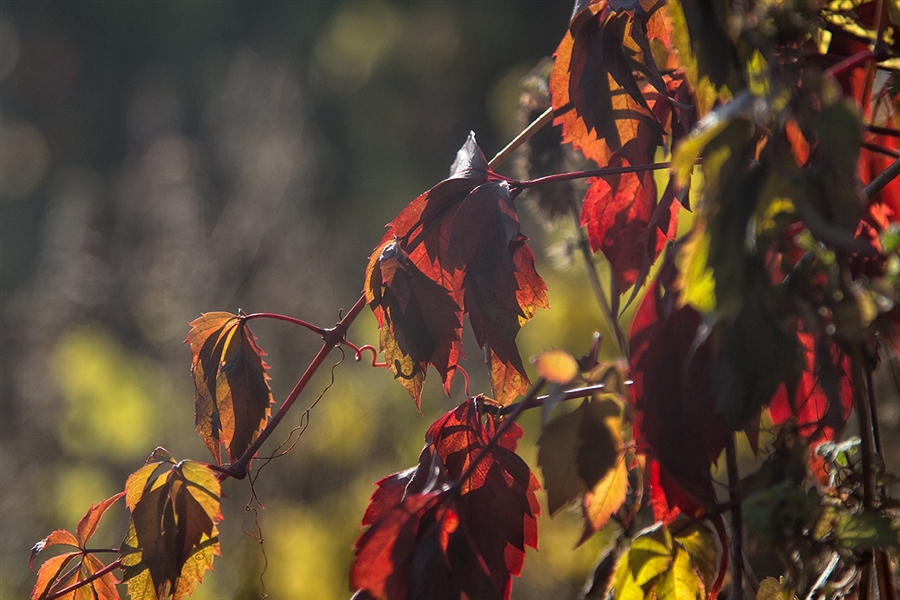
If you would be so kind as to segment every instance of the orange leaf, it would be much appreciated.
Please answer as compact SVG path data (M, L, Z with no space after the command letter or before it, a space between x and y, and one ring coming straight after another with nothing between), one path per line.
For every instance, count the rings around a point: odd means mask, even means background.
M71 561L82 554L79 552L71 552L52 557L43 563L38 572L37 580L31 595L31 600L37 600L48 595L54 589L62 589L78 581L79 570L76 569L70 576L63 581L57 579L65 575ZM76 598L76 591L66 597L67 600Z
M125 495L125 492L121 492L108 499L91 507L78 524L76 528L76 537L78 541L78 546L83 549L86 543L94 534L102 516L114 503Z
M191 593L201 580L206 569L211 569L214 556L219 553L218 531L215 524L221 520L220 504L221 488L216 476L207 466L191 461L172 463L169 469L156 474L166 461L145 466L130 477L126 485L127 502L133 514L121 549L121 560L124 572L123 581L128 583L129 594L134 598L173 598L177 600Z
M190 344L193 358L192 371L195 381L195 421L197 430L215 459L217 464L221 464L220 445L224 443L231 461L236 461L253 442L267 420L273 399L268 383L267 366L261 357L265 354L255 343L255 338L243 318L226 312L212 312L203 315L191 323L191 329L185 342Z

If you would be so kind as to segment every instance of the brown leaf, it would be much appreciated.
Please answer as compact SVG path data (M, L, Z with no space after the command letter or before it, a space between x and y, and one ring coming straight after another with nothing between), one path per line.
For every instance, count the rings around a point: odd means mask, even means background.
M121 549L124 580L128 585L131 598L173 598L177 600L190 594L200 581L206 569L211 569L214 555L219 553L218 532L215 524L222 519L219 506L221 493L220 485L213 472L207 466L191 461L174 462L162 460L147 465L130 476L126 484L126 501L133 514Z
M192 371L195 382L195 421L197 430L215 459L217 464L221 464L220 444L224 444L232 462L240 458L253 442L267 420L273 399L268 383L267 366L261 357L265 354L255 343L255 337L242 317L224 312L212 312L203 315L191 323L191 329L185 342L190 344L192 355Z

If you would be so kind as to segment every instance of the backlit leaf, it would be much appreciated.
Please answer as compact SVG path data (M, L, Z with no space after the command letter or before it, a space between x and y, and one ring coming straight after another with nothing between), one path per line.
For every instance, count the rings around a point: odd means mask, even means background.
M126 494L122 492L91 507L77 525L75 536L67 530L57 530L33 546L29 567L31 567L38 553L47 548L58 545L72 546L80 550L76 552L68 552L49 559L43 563L38 572L38 578L32 593L32 600L38 600L89 577L106 566L91 551L86 549L86 545L96 531L98 525L103 515L114 503ZM59 597L68 600L118 600L119 596L115 586L118 583L113 573L109 572L70 593ZM76 568L71 570L77 558Z
M104 513L118 500L124 496L126 492L121 492L91 507L85 515L79 522L76 529L76 537L78 541L78 546L84 548L86 543L94 534Z
M658 598L681 600L696 600L704 597L703 588L700 578L693 567L691 559L686 550L676 546L671 566L660 578L656 593Z
M387 232L370 260L364 292L382 331L381 344L389 359L389 365L418 402L428 364L435 366L449 392L450 380L462 353L461 334L463 315L468 315L476 340L490 364L490 375L495 401L506 405L527 389L528 380L514 339L522 325L533 317L537 308L547 308L546 286L534 268L534 256L520 230L509 182L492 172L472 133L451 168L451 176L415 199L389 224Z
M470 399L430 426L417 468L393 475L380 481L363 520L370 528L356 541L357 556L351 572L351 589L366 590L374 598L458 598L463 593L472 598L508 598L511 590L511 575L520 575L526 546L537 547L536 518L540 510L535 493L540 487L527 466L514 452L523 431L514 423L486 455L481 455L496 430L494 417L479 415L476 399ZM477 456L480 462L466 481L458 481Z
M195 382L195 415L196 429L215 459L217 464L221 464L220 444L225 444L230 461L236 461L253 442L267 420L273 399L268 383L267 366L262 359L264 352L256 345L255 338L245 320L239 316L223 312L212 312L203 315L191 323L191 329L185 342L190 344L192 355L192 371Z
M121 547L121 559L124 572L123 581L128 583L129 594L134 598L170 598L178 600L191 594L207 569L211 569L214 555L219 553L218 532L215 524L222 519L220 508L221 487L215 475L207 466L192 461L172 462L162 460L147 465L132 475L126 484L127 502L132 513L127 533Z
M659 466L659 486L652 488L654 495L664 489L669 508L675 507L692 516L698 516L716 503L709 469L724 447L730 429L716 409L710 374L711 344L700 337L702 316L689 306L674 309L673 292L662 295L662 289L658 281L648 290L634 318L631 335L633 392L635 404L635 439L638 451L647 453Z

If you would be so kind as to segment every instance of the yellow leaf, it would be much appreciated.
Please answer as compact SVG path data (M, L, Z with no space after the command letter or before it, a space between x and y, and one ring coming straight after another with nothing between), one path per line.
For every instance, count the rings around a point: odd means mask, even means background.
M622 505L626 498L628 487L628 472L625 462L625 456L623 452L617 458L615 466L589 491L584 495L585 534L583 540L607 524L610 518Z
M761 582L756 597L757 600L792 600L796 597L792 589L788 588L780 581L772 577L768 577Z
M670 567L663 573L656 591L657 598L668 600L696 600L703 597L703 587L699 577L695 571L687 551L681 548L676 548L674 557Z
M708 263L709 237L705 230L702 220L698 220L690 238L679 251L676 258L679 273L678 286L680 290L680 305L691 305L703 314L708 314L714 311L716 306L715 283L714 273Z

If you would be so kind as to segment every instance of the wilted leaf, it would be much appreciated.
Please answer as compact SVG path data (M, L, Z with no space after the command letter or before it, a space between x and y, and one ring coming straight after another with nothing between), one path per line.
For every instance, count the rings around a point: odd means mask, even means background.
M458 362L461 352L462 311L447 289L426 276L413 264L397 242L388 240L372 255L367 272L365 293L370 306L374 311L380 327L380 343L388 366L414 399L418 408L428 363L436 366L445 384L445 389L449 389L450 377Z
M124 571L123 581L128 583L129 593L132 598L172 598L178 600L191 594L207 569L211 569L214 555L219 553L218 532L215 524L221 520L220 504L221 488L215 474L206 466L192 461L170 462L163 459L147 465L130 476L126 484L126 499L132 515L126 535L121 547L121 559Z
M267 366L262 359L264 352L256 345L255 338L245 320L239 316L223 312L212 312L203 315L191 323L191 329L185 342L190 344L192 355L192 372L195 382L195 415L196 429L218 464L221 464L220 444L224 444L232 462L237 460L251 445L267 420L273 399L268 383Z
M535 494L540 487L527 466L514 452L523 431L514 423L485 456L482 452L497 429L492 416L484 423L473 398L434 423L429 429L418 467L381 480L363 520L370 527L357 542L357 558L351 572L351 588L366 591L375 598L458 598L462 592L470 597L509 598L511 575L520 575L526 546L537 547L536 518L540 509ZM477 457L480 462L466 481L458 481Z

